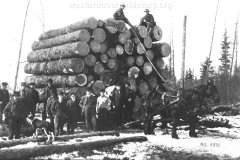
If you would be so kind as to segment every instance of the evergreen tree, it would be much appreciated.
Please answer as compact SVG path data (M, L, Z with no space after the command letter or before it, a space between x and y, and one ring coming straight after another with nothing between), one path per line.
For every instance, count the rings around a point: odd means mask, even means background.
M229 52L230 46L229 46L231 42L229 42L228 38L230 37L227 35L227 31L226 28L223 36L223 40L221 44L222 53L221 54L221 58L219 59L221 62L219 70L220 68L220 74L224 74L226 77L230 71L230 57L231 59Z
M214 68L215 67L211 66L212 61L210 60L208 63L208 59L206 56L206 60L202 63L199 64L201 65L200 72L201 73L200 78L201 82L205 82L204 81L206 77L207 63L209 68L208 71L208 77L210 78L214 77L214 72L215 74Z

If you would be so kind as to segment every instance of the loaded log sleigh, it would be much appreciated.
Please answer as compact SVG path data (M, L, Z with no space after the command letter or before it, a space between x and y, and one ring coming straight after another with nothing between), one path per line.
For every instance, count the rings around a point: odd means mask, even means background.
M209 93L202 93L196 89L190 90L179 90L179 92L160 93L156 91L157 87L162 85L167 82L163 77L165 64L163 59L171 54L171 46L164 42L160 42L163 34L161 28L155 25L148 36L146 26L140 26L128 29L123 21L117 21L113 18L109 18L105 20L98 20L93 17L90 17L62 28L50 30L40 35L39 40L32 43L32 51L28 54L27 59L29 63L25 65L24 72L31 75L26 77L25 81L27 84L34 82L38 91L42 92L48 78L53 79L53 84L58 90L62 90L66 93L74 92L79 100L85 94L87 87L91 86L93 95L100 96L100 90L115 85L123 85L123 83L129 83L132 89L136 94L135 105L134 109L135 115L135 120L140 119L145 122L145 134L152 133L152 128L149 124L153 116L171 108L171 111L167 112L172 114L174 123L179 110L184 106L183 108L191 108L196 103L197 108L200 108L200 103L204 104L204 94L208 95ZM194 94L196 97L192 99L188 97L190 93ZM145 114L141 114L141 110L144 110ZM206 97L212 99L213 95L210 96ZM209 87L210 83L204 86ZM153 98L158 97L157 101ZM165 97L163 101L160 100Z

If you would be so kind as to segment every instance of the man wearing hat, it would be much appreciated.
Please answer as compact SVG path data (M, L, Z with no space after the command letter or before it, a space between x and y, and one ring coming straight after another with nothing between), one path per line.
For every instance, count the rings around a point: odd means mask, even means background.
M133 27L133 26L125 16L123 11L126 6L125 4L121 4L119 9L114 13L113 18L116 20L122 20L126 23L131 27Z
M79 115L78 115L80 107L79 106L79 102L76 98L75 94L74 93L70 93L70 97L71 99L67 101L67 106L66 104L67 108L67 133L70 134L74 134L74 129L76 128L77 124L77 120Z
M111 102L109 98L105 94L105 89L101 89L100 91L100 95L97 99L96 111L96 115L98 119L99 125L99 129L100 131L104 131L106 128L108 113L108 112L111 108L110 106Z
M24 121L27 116L27 109L25 105L24 105L20 99L20 93L16 91L13 94L13 98L7 105L3 111L6 118L6 119L8 126L9 130L8 139L11 140L12 140L15 135L15 139L19 139L20 137L20 133L21 127L24 122Z
M91 93L91 89L89 87L86 92L86 95L82 97L80 102L79 104L82 109L82 116L84 113L85 117L86 126L89 132L89 130L97 131L96 124L96 102L97 100L95 96Z
M148 35L150 35L151 29L156 25L156 21L155 23L153 15L148 12L151 12L147 9L143 12L146 12L146 15L142 18L141 18L139 26L146 26L147 27L147 31Z
M39 95L38 91L36 91L34 87L35 85L34 81L33 83L32 81L29 85L28 96L29 94L28 99L28 112L32 114L31 115L35 116L36 106L38 102L39 104Z
M47 115L46 114L46 107L48 98L52 95L49 94L52 92L56 95L57 95L57 90L53 85L53 80L51 79L49 79L45 82L47 82L47 86L44 90L44 96L43 94L44 100L44 107L42 113L42 120L46 120Z
M27 106L28 109L28 97L29 99L28 94L29 96L28 91L28 85L27 87L26 82L22 82L21 85L22 88L20 92L20 97L25 106Z
M0 123L2 123L2 116L4 108L5 108L9 101L9 92L6 88L8 84L9 83L3 82L2 83L2 89L0 91Z

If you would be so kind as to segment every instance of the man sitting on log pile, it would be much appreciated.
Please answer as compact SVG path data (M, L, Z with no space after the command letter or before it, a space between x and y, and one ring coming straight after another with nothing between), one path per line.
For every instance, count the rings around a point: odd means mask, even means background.
M96 98L91 92L90 88L88 88L86 92L86 95L82 97L82 98L79 104L82 109L82 116L83 114L85 115L85 119L87 131L94 130L92 131L97 131L96 124Z
M53 81L52 79L48 79L47 82L47 86L44 90L43 97L44 95L44 107L42 113L42 120L46 120L46 116L47 118L46 113L46 109L47 101L50 96L50 93L51 91L55 93L56 96L57 94L57 90L53 85Z
M154 18L152 14L149 14L150 11L147 9L143 12L146 12L146 15L142 18L141 19L139 25L139 26L143 26L147 27L147 31L148 35L150 35L151 29L156 25L156 21L155 23Z
M16 91L15 91L13 95L13 99L8 103L3 112L4 112L5 119L5 123L7 124L9 129L8 140L12 140L15 135L15 139L19 139L20 137L20 133L21 127L25 121L25 119L27 116L28 109L26 107L23 103L21 98L20 97L20 93Z
M10 98L9 93L7 89L6 90L8 83L4 82L2 82L2 89L0 91L0 123L2 123L2 117L4 108L5 108L9 101L9 96Z
M113 18L116 20L122 20L126 23L131 27L133 27L133 26L125 16L123 11L126 6L125 4L121 4L119 9L114 13Z

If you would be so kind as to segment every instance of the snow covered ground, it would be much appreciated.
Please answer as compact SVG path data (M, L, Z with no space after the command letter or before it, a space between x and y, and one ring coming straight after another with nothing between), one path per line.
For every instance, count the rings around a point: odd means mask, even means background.
M240 150L239 152L240 144L240 116L233 117L223 117L229 120L229 124L235 127L231 128L216 128L210 129L204 133L200 134L198 138L192 138L188 136L188 131L182 130L178 130L178 134L180 139L172 139L170 135L162 135L162 131L159 129L155 129L155 135L147 135L148 141L144 142L135 142L123 143L112 146L108 146L103 148L94 148L90 150L88 149L81 150L68 153L57 154L40 157L36 157L32 159L103 159L107 160L114 159L131 159L142 160L146 159L161 160L181 160L190 159L188 160L197 159L205 160L224 159L240 159ZM97 136L95 137L83 138L82 141L100 140L112 138L116 136ZM136 132L122 132L119 137L138 136L146 136L142 133ZM27 143L29 144L15 146L10 148L16 148L33 147L39 145L36 143ZM78 139L73 139L67 142L53 142L54 145L65 143L74 143L80 140ZM214 117L217 118L222 118L220 117Z

